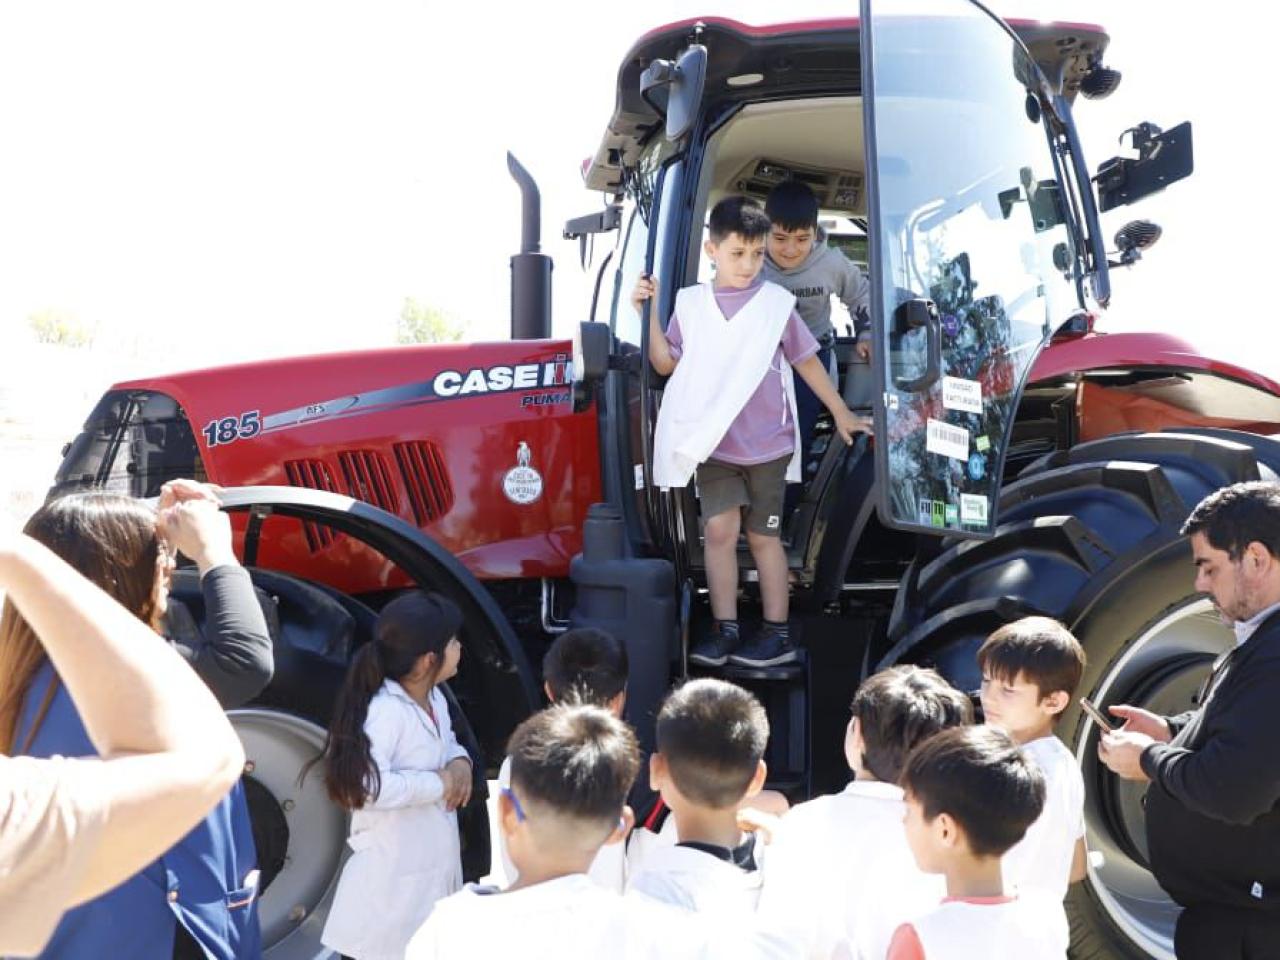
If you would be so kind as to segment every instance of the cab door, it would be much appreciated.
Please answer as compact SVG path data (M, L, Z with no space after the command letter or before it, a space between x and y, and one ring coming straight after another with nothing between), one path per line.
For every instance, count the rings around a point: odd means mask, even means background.
M1070 264L1075 263L1069 205L1061 200L1055 159L1042 117L1045 100L1040 72L1021 42L1003 22L969 0L862 0L861 40L875 367L877 380L876 439L878 507L883 522L900 529L973 537L990 536L997 522L997 500L1012 423L1027 372L1049 335L1083 305Z

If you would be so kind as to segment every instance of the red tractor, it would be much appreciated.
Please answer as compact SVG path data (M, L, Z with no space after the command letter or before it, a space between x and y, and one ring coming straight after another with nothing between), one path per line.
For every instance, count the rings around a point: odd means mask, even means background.
M1090 172L1081 153L1071 105L1110 93L1120 74L1103 64L1108 35L1092 25L1000 21L972 0L928 3L928 17L864 0L861 18L757 28L717 18L666 25L639 39L619 68L615 109L584 178L605 206L566 225L566 236L614 239L597 275L591 312L574 343L550 339L550 261L537 251L536 191L517 163L512 170L526 190L526 250L513 259L513 340L499 343L413 347L287 359L120 383L104 396L66 452L54 491L100 485L151 497L168 478L192 476L234 488L227 497L276 634L277 676L257 706L236 718L255 764L250 776L264 877L264 930L272 958L312 957L345 836L343 819L297 770L319 745L337 679L382 602L415 582L452 594L467 612L462 671L452 685L458 719L492 773L512 727L542 703L536 665L553 635L571 624L604 625L624 636L631 654L630 718L647 739L657 698L688 669L685 654L708 620L698 506L692 490L662 491L649 484L653 428L664 385L645 360L647 324L626 296L641 272L663 277L659 314L669 316L674 291L707 275L701 244L707 209L729 192L761 196L784 178L802 178L817 194L836 243L869 266L874 332L872 363L858 361L851 336L837 339L840 386L851 407L875 411L876 435L846 448L823 421L805 456L805 484L785 531L793 582L793 632L806 652L802 663L727 673L760 695L772 719L771 785L798 800L844 783L840 734L850 696L863 675L897 661L929 662L963 689L977 690L976 645L997 625L1033 612L1062 619L1084 643L1090 660L1081 691L1101 705L1129 701L1169 714L1183 708L1229 633L1194 589L1189 550L1177 530L1192 506L1218 486L1280 472L1280 384L1205 357L1163 333L1102 335L1094 326L1110 299L1108 269L1137 260L1159 231L1144 220L1128 225L1108 253L1098 214L1152 194L1191 172L1190 127L1135 126L1135 152ZM1071 707L1058 729L1078 755L1087 786L1089 877L1070 894L1077 956L1171 956L1174 907L1147 872L1140 790L1107 774L1095 760L1096 726ZM463 825L469 876L488 866L487 823L480 789ZM178 596L198 622L199 592L179 577ZM742 550L744 603L754 602L754 571Z

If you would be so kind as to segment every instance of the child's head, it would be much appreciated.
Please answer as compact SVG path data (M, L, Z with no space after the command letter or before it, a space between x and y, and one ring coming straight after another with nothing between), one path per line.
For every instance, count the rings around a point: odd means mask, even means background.
M572 702L596 705L609 710L616 716L621 716L624 705L629 666L625 645L610 633L593 628L579 628L562 633L552 644L543 660L544 689L552 703Z
M691 680L670 693L659 712L656 723L656 751L651 757L650 780L673 809L686 804L706 810L735 811L743 800L759 792L767 773L763 759L769 736L769 724L763 707L749 692L730 683L712 678Z
M812 252L818 229L819 203L814 193L803 181L787 180L774 187L766 198L765 211L771 223L767 248L770 258L782 269L791 269L802 264Z
M624 803L637 773L641 757L632 729L612 714L596 706L560 704L532 715L517 727L507 747L511 762L510 788L499 797L499 819L513 863L522 874L526 869L566 863L584 870L603 844L624 838L634 819Z
M908 754L916 745L941 730L972 722L972 708L968 697L955 689L934 670L911 665L902 665L886 669L865 680L859 687L851 704L852 716L845 737L846 760L860 779L873 779L889 783L897 783Z
M348 811L358 809L380 790L380 779L364 727L370 703L387 678L402 684L435 685L456 675L461 652L458 635L463 619L460 609L449 599L438 594L416 591L399 596L384 607L375 622L373 639L356 652L335 705L324 755L326 788L334 802Z
M999 628L980 647L977 657L982 674L981 698L985 721L1007 731L1016 741L1023 742L1047 734L1068 705L1080 680L1085 663L1084 651L1072 633L1056 620L1044 617L1027 617Z
M1043 774L1005 732L988 726L965 726L946 730L924 741L910 754L900 780L905 792L907 811L904 821L908 842L919 868L926 873L946 873L949 867L968 861L998 858L1018 842L1043 810L1046 789Z
M709 219L709 236L704 250L715 265L715 282L717 286L746 288L754 282L762 268L766 242L770 229L770 219L751 199L741 196L728 196L713 206Z

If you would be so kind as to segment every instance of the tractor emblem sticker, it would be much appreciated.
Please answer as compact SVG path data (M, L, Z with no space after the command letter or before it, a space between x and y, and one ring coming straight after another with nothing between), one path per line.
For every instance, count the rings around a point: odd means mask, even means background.
M526 505L532 503L540 498L543 488L543 479L539 472L530 466L531 460L531 451L526 441L520 441L516 454L517 464L505 473L503 480L503 490L506 497L515 504Z

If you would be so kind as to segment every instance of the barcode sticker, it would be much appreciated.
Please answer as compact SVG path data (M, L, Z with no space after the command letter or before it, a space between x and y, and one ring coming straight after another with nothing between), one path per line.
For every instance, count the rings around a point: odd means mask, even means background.
M982 386L978 381L946 376L943 378L942 393L942 401L945 409L979 414L983 413Z
M968 494L960 494L960 517L961 523L967 524L986 525L988 521L988 513L989 499L984 496Z
M966 428L954 426L931 418L927 420L926 451L954 459L968 461L970 434Z

